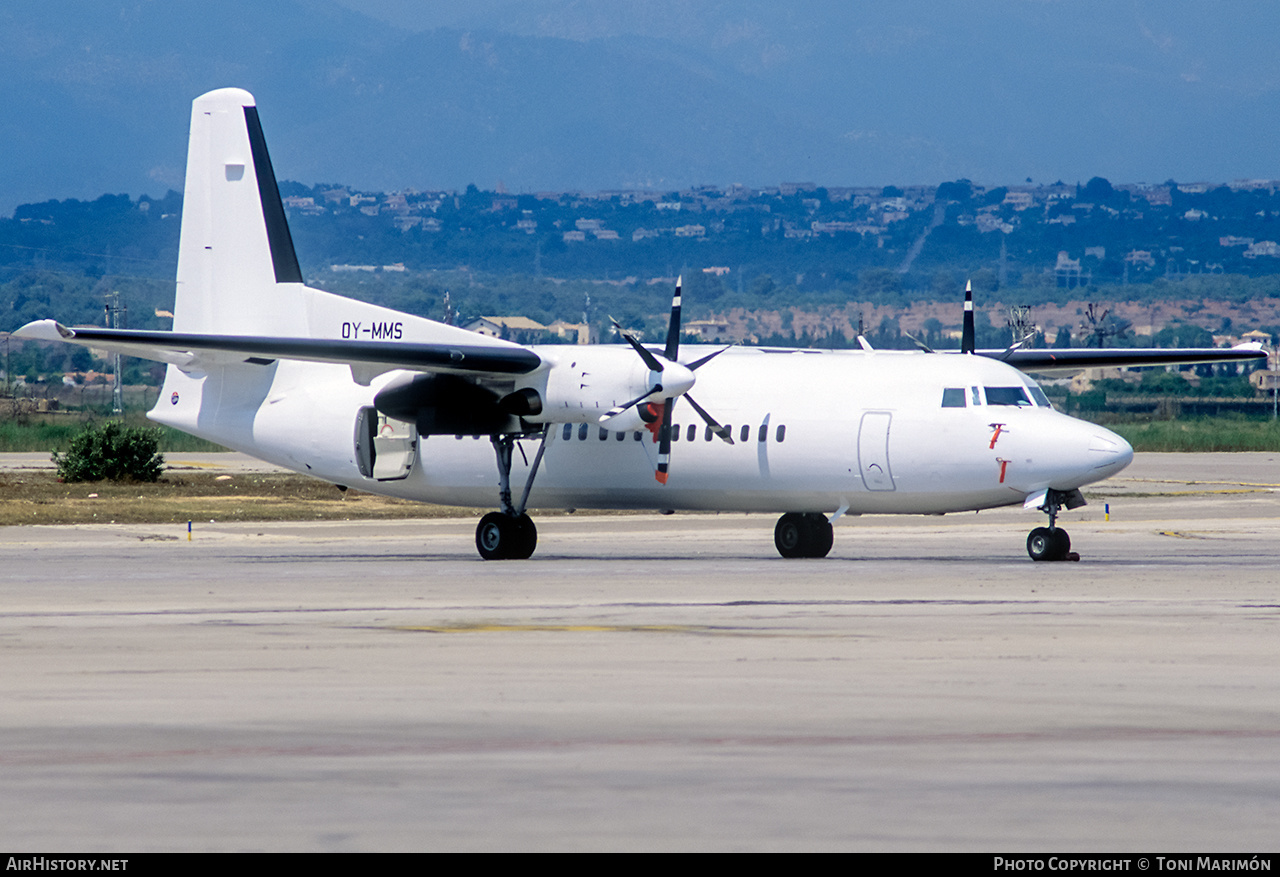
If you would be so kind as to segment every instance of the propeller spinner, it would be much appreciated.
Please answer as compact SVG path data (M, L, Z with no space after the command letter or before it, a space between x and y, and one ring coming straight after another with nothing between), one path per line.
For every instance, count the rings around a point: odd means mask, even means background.
M663 484L667 483L670 460L672 415L677 398L684 397L717 437L732 445L734 442L728 430L714 419L689 393L696 381L695 371L728 348L716 351L687 366L678 362L681 319L682 277L677 283L673 299L665 347L661 357L644 347L634 336L624 330L616 320L612 321L616 330L638 354L650 370L652 385L647 392L605 413L598 421L603 424L642 402L648 402L650 412L656 413L655 408L660 410L661 424L657 431L659 446L655 479Z

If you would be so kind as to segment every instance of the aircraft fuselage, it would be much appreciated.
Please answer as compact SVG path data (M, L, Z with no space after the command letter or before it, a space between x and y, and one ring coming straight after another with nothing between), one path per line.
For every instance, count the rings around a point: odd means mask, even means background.
M1044 488L1067 492L1117 473L1131 461L1133 451L1122 438L1098 426L1063 415L1050 407L1034 383L1012 367L984 357L880 351L780 351L731 349L698 372L698 399L735 438L732 446L715 437L686 403L677 402L672 425L671 478L665 486L654 480L658 426L621 430L599 426L597 418L631 391L627 383L579 396L587 401L572 411L547 409L548 446L528 502L532 507L817 512L934 514L1018 504ZM267 365L233 364L194 376L172 369L152 418L301 472L353 488L427 502L485 507L494 505L498 478L489 436L426 435L405 439L411 459L405 470L362 475L358 453L357 418L372 406L375 394L402 372L389 372L362 387L345 366L282 360ZM541 346L532 349L560 374L592 373L592 358L635 357L622 347ZM519 440L510 473L514 490L522 487L540 439L533 436ZM689 347L681 359L694 360L713 348Z

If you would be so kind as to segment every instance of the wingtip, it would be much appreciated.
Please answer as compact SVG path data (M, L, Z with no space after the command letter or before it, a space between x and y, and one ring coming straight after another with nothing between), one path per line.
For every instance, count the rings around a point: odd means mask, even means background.
M34 340L59 341L68 340L76 336L74 331L51 319L30 322L11 333L13 337Z

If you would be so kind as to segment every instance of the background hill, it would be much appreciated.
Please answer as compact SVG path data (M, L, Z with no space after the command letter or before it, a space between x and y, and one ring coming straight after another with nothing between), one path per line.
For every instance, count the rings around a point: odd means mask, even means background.
M235 84L255 92L277 163L291 179L336 181L371 190L482 187L522 192L817 180L826 185L899 185L967 178L991 184L1087 180L1148 181L1277 177L1269 124L1276 115L1280 65L1268 42L1280 23L1280 6L1255 0L1233 3L980 0L955 5L912 0L891 4L813 0L809 3L545 0L482 0L459 6L375 0L223 0L215 4L193 0L52 0L0 8L0 144L0 212L51 198L93 198L105 191L156 195L180 186L190 99L208 89Z

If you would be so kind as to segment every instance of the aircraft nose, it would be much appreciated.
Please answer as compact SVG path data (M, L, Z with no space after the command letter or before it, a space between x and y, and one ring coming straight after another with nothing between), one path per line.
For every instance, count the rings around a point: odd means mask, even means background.
M1111 431L1100 427L1096 427L1090 438L1089 447L1089 456L1094 465L1095 472L1102 477L1108 477L1122 470L1133 461L1133 447L1122 437Z

